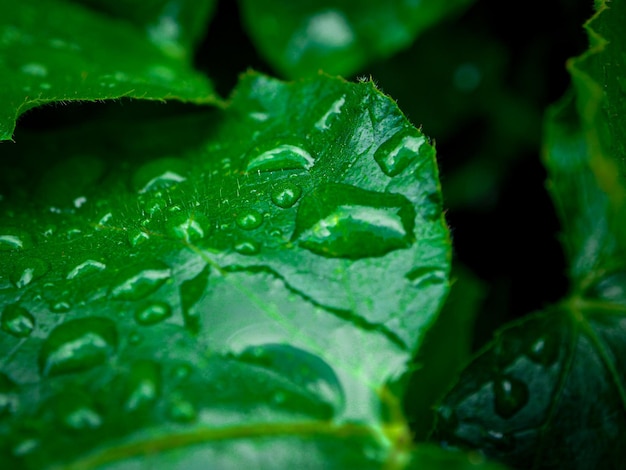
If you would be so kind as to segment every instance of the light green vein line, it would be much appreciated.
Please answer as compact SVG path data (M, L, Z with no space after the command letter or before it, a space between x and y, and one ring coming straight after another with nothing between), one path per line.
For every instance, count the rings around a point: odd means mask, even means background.
M336 425L331 422L310 421L312 422L258 424L215 429L199 429L184 433L171 434L119 445L86 456L68 464L51 467L49 470L91 470L103 465L136 457L144 456L201 444L234 439L272 437L294 436L301 437L330 436L336 438L361 437L377 438L372 429L363 425L353 424Z

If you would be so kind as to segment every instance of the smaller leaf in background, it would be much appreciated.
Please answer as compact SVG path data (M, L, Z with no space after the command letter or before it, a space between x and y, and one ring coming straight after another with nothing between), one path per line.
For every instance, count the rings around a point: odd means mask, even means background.
M617 87L621 71L615 65L621 62L614 49L624 51L624 41L617 40L623 33L624 3L611 3L615 8L608 9L603 2L598 2L599 11L587 24L593 46L589 52L570 62L575 94L569 94L547 114L544 158L549 174L549 188L563 223L562 239L569 260L570 295L558 305L504 328L462 374L458 384L448 393L439 409L435 437L444 444L477 448L515 467L539 469L557 468L623 468L626 457L623 441L626 431L626 261L624 250L623 182L618 169L623 158L623 100ZM610 49L598 30L602 30L612 38Z
M93 101L125 97L155 100L172 99L197 103L218 103L209 79L191 69L188 59L168 55L135 26L128 22L95 12L75 3L61 0L25 0L18 3L0 0L0 10L4 11L0 19L0 141L11 139L17 118L31 108L48 103L89 100Z
M243 22L260 51L279 72L289 77L311 76L321 70L331 74L351 75L371 61L386 57L407 46L423 31L451 13L459 11L473 0L457 0L442 2L436 0L416 1L395 0L391 1L377 0L359 1L351 0L331 1L307 1L293 2L286 0L240 0Z

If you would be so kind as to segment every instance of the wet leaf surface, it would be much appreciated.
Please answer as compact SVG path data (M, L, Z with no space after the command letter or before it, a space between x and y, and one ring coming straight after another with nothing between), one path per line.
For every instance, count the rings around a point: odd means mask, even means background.
M248 464L292 469L302 463L329 468L379 468L383 465L403 465L411 443L397 399L386 386L400 376L438 312L448 288L450 244L442 213L433 146L372 83L352 84L325 76L290 84L251 73L243 78L226 110L201 110L140 121L120 108L119 116L52 133L24 131L4 157L14 164L1 176L4 193L0 205L0 302L3 306L0 348L1 459L15 468L132 468L140 464L155 468L192 467L208 461L217 468L239 468Z

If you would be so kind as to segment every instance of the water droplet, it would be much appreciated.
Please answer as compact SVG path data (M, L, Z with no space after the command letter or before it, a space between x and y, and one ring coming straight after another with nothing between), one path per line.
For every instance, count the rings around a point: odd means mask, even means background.
M0 229L0 251L14 251L27 249L33 246L32 237L25 231L15 227L4 227Z
M481 435L484 440L491 446L501 452L511 452L515 447L515 438L513 435L494 430L482 430Z
M208 229L204 228L209 226L208 220L202 214L196 213L188 214L180 213L170 218L167 223L169 233L176 238L189 242L197 241L205 237Z
M56 313L65 313L71 310L71 304L66 300L59 300L57 301L52 301L50 305L50 308L51 312Z
M26 337L31 334L35 327L35 318L23 307L14 304L6 306L2 312L0 322L0 326L2 330L16 337Z
M118 281L110 292L112 298L120 300L138 300L147 296L158 290L171 276L171 271L169 267L160 261L153 260L123 269L117 276Z
M0 418L16 412L19 403L18 398L18 385L4 373L0 372Z
M180 286L181 307L185 324L186 327L194 333L199 331L200 325L200 311L194 306L199 302L206 292L210 273L210 266L206 265L202 271L193 278L183 281Z
M243 255L254 255L260 253L260 244L255 241L242 241L234 246L235 251Z
M172 313L170 305L164 302L156 302L142 309L135 312L135 320L141 325L147 326L156 324L171 316Z
M437 267L424 266L420 266L408 272L405 276L414 286L419 286L422 288L429 286L445 284L447 279L446 273Z
M391 177L398 175L414 161L418 156L422 147L426 142L426 138L418 134L417 130L411 128L397 132L395 135L383 143L375 152L374 158L384 173Z
M310 169L314 164L314 160L311 154L298 145L286 144L278 144L276 145L268 145L264 146L260 149L256 147L252 152L255 156L249 159L246 169L246 173L286 170Z
M167 202L162 198L160 193L156 193L156 194L150 197L142 198L139 201L140 206L149 216L153 216L162 212L167 208Z
M257 228L261 226L264 220L262 215L259 212L251 210L253 211L248 211L241 214L237 217L236 222L239 227L245 230L252 230Z
M341 114L341 109L345 103L345 95L342 95L341 97L333 102L325 113L315 124L315 128L321 131L329 129L332 124L337 118Z
M134 229L129 229L128 234L128 240L131 246L134 247L138 246L142 244L150 239L150 235L146 232L140 229L132 228Z
M131 368L126 386L126 393L125 408L129 411L134 411L145 408L154 403L160 394L161 386L161 371L158 363L150 360L144 360L134 363Z
M10 275L10 280L16 287L21 288L25 287L35 280L44 276L50 270L50 264L45 260L38 258L23 258L15 264Z
M302 189L298 186L292 183L283 183L272 192L271 197L274 204L281 208L287 209L293 206L297 202L300 197L302 193Z
M37 63L28 63L21 66L21 71L26 74L37 77L43 77L47 76L48 72L47 68L43 64Z
M319 255L352 259L383 256L391 251L409 247L414 241L413 234L415 211L410 202L402 195L387 193L376 193L341 184L329 184L317 188L300 202L296 219L296 228L292 237L293 242L298 239L301 246Z
M175 158L161 158L144 164L134 174L132 183L135 190L141 194L162 189L169 188L185 181L186 179L185 175L189 169L187 163L183 160Z
M57 396L54 404L59 421L62 426L72 431L85 431L97 429L103 424L103 418L96 410L93 404L92 399L88 394L82 392L70 391L66 391Z
M550 366L557 360L559 353L558 344L554 337L550 336L541 336L535 339L528 347L526 354L533 362L545 366Z
M181 397L175 397L169 402L168 413L169 418L176 422L183 423L188 423L195 420L197 415L197 411L191 402Z
M529 393L527 385L521 381L511 376L503 375L494 380L493 385L496 412L502 417L506 419L510 418L522 409L528 401Z
M76 266L67 274L66 279L71 280L84 277L90 274L92 274L103 270L107 267L104 263L94 260L89 259L81 263Z
M103 364L113 354L117 347L118 336L114 322L106 318L98 317L91 317L72 320L57 326L43 343L39 355L39 365L43 375L54 375L85 370Z
M237 358L241 361L265 368L274 373L278 374L282 379L290 381L293 385L303 393L314 396L316 401L320 401L330 406L329 411L336 411L343 407L344 401L344 396L342 388L334 371L326 362L319 357L304 350L285 344L270 343L250 347L244 350ZM286 400L283 395L282 401Z
M134 332L130 334L128 338L129 344L133 345L137 345L141 343L144 339L143 335L137 332Z

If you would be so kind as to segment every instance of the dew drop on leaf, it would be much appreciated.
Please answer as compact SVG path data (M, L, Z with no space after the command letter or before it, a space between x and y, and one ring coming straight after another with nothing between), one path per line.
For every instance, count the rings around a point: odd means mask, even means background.
M247 211L239 215L236 220L236 224L241 228L245 230L252 230L257 228L261 226L264 220L262 214L256 211L252 210L251 211Z
M277 206L281 208L286 209L291 207L297 202L300 197L302 193L302 189L298 186L292 183L287 182L282 184L274 190L271 194L271 198L273 203Z
M150 235L146 232L137 228L133 228L128 230L127 237L128 235L128 241L131 247L136 247L142 244L150 239Z
M175 158L161 158L144 164L134 174L132 183L135 190L141 194L171 187L186 180L185 174L188 170L187 163L183 160Z
M205 293L207 288L211 266L207 265L202 271L193 278L183 281L180 286L181 307L185 325L189 330L195 333L199 330L200 324L200 312L194 307L198 303Z
M159 289L171 276L171 271L169 267L162 262L156 260L152 260L121 270L117 277L118 281L110 292L112 298L120 300L138 300L145 297Z
M106 264L95 260L89 259L77 265L68 272L66 279L71 280L78 278L81 278L90 274L102 271L106 268Z
M308 152L299 145L285 144L284 143L272 147L266 150L256 148L253 152L254 155L248 161L246 169L246 173L286 170L309 170L314 164L314 160L310 153Z
M137 323L144 326L153 325L161 322L172 315L172 313L170 305L164 302L156 302L136 311L134 316Z
M169 219L167 223L168 231L173 237L183 240L186 242L193 242L204 238L207 233L208 222L203 215L196 213L189 214L179 213Z
M414 161L418 156L421 148L426 142L426 138L420 135L413 129L401 130L381 145L374 154L374 158L384 173L391 177L398 175Z
M168 406L167 413L170 419L173 421L181 423L188 423L194 421L197 415L197 412L193 404L186 399L178 396L171 398Z
M125 393L126 397L124 406L127 411L134 411L144 409L154 403L160 395L161 385L161 371L158 363L150 360L142 360L134 363L131 368L128 377Z
M27 249L33 246L32 238L29 233L21 229L14 227L4 227L0 229L0 251L15 251Z
M3 331L17 337L26 337L31 334L35 327L35 319L32 314L22 307L14 304L13 305L9 305L4 308L0 320L0 326Z
M42 259L33 257L29 257L27 258L23 258L16 262L9 277L11 282L18 288L22 288L28 285L35 280L44 276L50 270L50 264L46 261Z
M502 375L494 380L493 384L493 388L495 403L495 409L498 415L506 419L510 418L518 412L527 404L529 396L529 391L527 385L515 378L507 375Z
M18 385L4 373L0 372L0 418L13 413L17 410L18 404Z
M414 210L411 204L401 195L385 193L375 193L350 186L336 184L324 186L308 196L300 204L296 219L296 229L292 238L299 240L299 245L321 256L355 259L367 257L378 257L398 249L409 247L413 243Z
M526 354L533 362L545 366L550 366L557 360L559 353L558 344L554 337L550 336L541 336L529 344Z
M342 95L339 99L337 99L330 104L326 111L315 124L315 128L321 131L324 131L329 129L333 123L333 122L337 120L341 112L341 109L345 103L346 99L346 95Z
M242 241L234 246L234 249L237 253L245 255L254 255L260 253L260 246L258 242L254 241Z
M85 431L97 429L103 424L103 418L95 409L90 396L86 394L72 391L67 391L58 395L54 402L59 422L64 427L72 431Z
M238 357L239 360L265 368L269 371L279 374L282 378L288 380L305 393L326 404L336 411L343 406L344 396L342 388L334 371L323 359L302 349L285 344L271 343L246 348Z
M481 434L483 438L489 445L498 450L502 452L511 452L515 447L515 438L513 435L505 433L500 431L490 430L483 430Z
M49 308L51 312L56 313L65 313L71 310L71 304L66 300L53 300L50 304Z
M85 370L104 363L116 351L118 339L116 327L112 320L101 317L91 317L71 320L58 326L53 330L42 344L39 355L39 364L41 372L45 375L55 375Z

